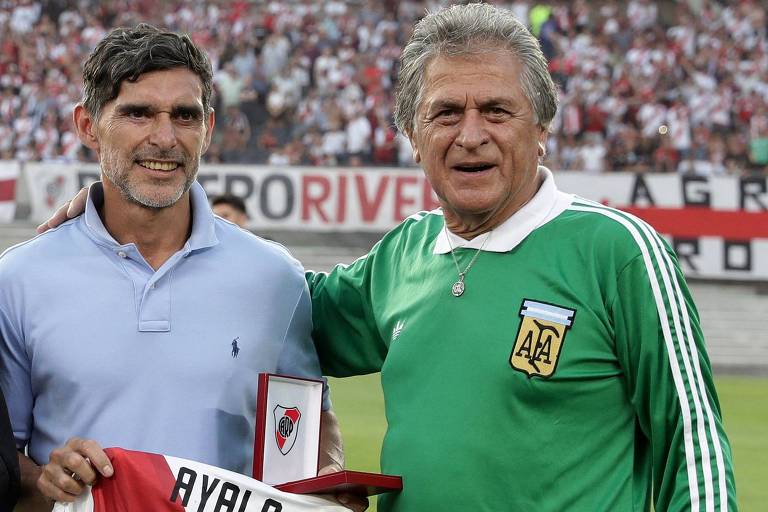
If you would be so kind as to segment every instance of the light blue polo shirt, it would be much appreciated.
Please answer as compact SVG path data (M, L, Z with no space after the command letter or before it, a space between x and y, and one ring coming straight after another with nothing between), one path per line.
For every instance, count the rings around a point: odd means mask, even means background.
M247 474L251 473L258 372L271 372L319 378L320 368L311 339L311 305L302 267L281 245L263 240L212 214L202 187L196 182L191 189L193 224L188 243L155 272L133 244L119 245L104 228L95 206L104 200L100 183L92 186L85 214L13 248L0 255L0 385L7 399L18 448L28 445L29 455L39 464L48 462L49 452L74 436L96 439L103 447L115 446L182 457Z

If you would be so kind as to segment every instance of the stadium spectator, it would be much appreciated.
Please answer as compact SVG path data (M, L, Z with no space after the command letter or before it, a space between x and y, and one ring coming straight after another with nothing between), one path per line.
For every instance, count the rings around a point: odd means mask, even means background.
M602 137L600 133L589 133L584 139L582 144L579 148L578 155L578 163L575 164L574 167L589 173L600 173L605 171L605 161L606 149Z
M361 106L351 111L346 126L346 141L348 160L348 165L358 167L370 162L371 141L372 131L371 124Z
M253 76L258 65L258 61L256 55L256 51L254 47L246 41L240 41L238 44L237 52L232 58L232 64L238 76L243 79L246 80Z
M221 153L221 157L225 162L234 163L246 161L248 153L247 152L252 135L250 122L247 117L236 104L225 107L222 117L221 135L218 141L218 148Z
M345 165L347 161L347 133L343 129L343 118L339 110L335 109L329 114L328 130L322 135L323 165Z
M394 166L397 162L396 155L397 150L396 139L397 134L389 118L386 114L379 112L376 118L376 126L373 132L373 147L372 162L376 165Z
M229 62L224 65L223 69L219 70L214 77L214 81L221 105L225 109L240 106L241 96L246 84L246 79L238 74L233 62Z
M753 169L759 171L762 169L763 174L768 175L768 107L764 104L758 107L751 119L750 126L750 161L753 165Z
M673 139L668 136L661 138L661 145L654 151L652 167L657 172L675 172L678 167L678 163L680 159L680 155L673 145Z
M222 194L210 198L210 201L213 213L245 229L248 221L247 209L244 201L241 197L230 194Z

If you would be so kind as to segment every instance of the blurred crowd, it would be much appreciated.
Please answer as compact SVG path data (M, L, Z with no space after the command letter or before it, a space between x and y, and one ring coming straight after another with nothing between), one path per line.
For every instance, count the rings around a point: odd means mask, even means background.
M0 159L39 160L94 160L76 139L70 113L81 92L81 64L91 49L112 27L147 22L190 34L210 55L215 73L217 130L206 160L215 162L281 165L413 166L409 142L394 129L391 115L400 49L425 9L434 9L448 2L401 0L163 1L146 0L76 1L0 0ZM704 0L678 1L516 1L504 3L539 37L561 92L560 110L552 125L546 163L553 169L593 172L628 171L680 172L702 174L768 174L768 49L766 3L759 0L724 1Z

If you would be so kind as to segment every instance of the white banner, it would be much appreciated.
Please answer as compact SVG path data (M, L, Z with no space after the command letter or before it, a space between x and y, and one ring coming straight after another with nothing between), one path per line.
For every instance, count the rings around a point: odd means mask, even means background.
M605 204L627 210L647 221L668 238L679 254L686 275L697 277L768 281L768 178L760 176L742 177L732 176L710 177L623 173L592 175L574 172L560 172L555 175L559 188ZM250 227L255 230L285 230L325 232L385 232L414 212L434 209L437 205L436 197L420 169L301 168L234 165L208 165L201 168L198 179L209 194L229 193L244 197L250 216ZM99 177L98 165L28 164L26 171L32 203L32 217L40 223L78 189Z
M99 179L99 168L97 164L33 163L26 163L24 169L31 205L31 219L38 223L48 219L58 207L68 200L72 198L81 187Z
M416 169L348 169L300 168L278 168L243 166L208 166L201 170L199 180L210 194L231 193L245 198L251 221L251 227L255 229L293 229L331 232L352 231L385 232L416 211L434 209L437 205L436 196L421 171Z

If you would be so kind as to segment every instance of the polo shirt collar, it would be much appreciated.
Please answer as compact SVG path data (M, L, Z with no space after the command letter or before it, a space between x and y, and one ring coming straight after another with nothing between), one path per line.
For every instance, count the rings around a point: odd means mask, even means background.
M484 233L470 240L466 240L446 229L442 229L436 238L432 254L445 254L451 252L451 248L470 248L493 252L507 252L512 250L537 228L554 218L567 208L574 196L559 191L556 186L551 171L545 167L539 165L538 174L543 180L538 190L531 200L509 218L490 232Z
M213 213L209 205L206 193L200 184L195 180L190 189L192 224L192 231L184 249L191 250L200 249L216 245L218 241L215 232L215 223ZM104 198L102 182L95 182L90 186L84 215L84 219L88 232L97 240L110 246L121 246L105 228L98 212L97 205L103 204Z

